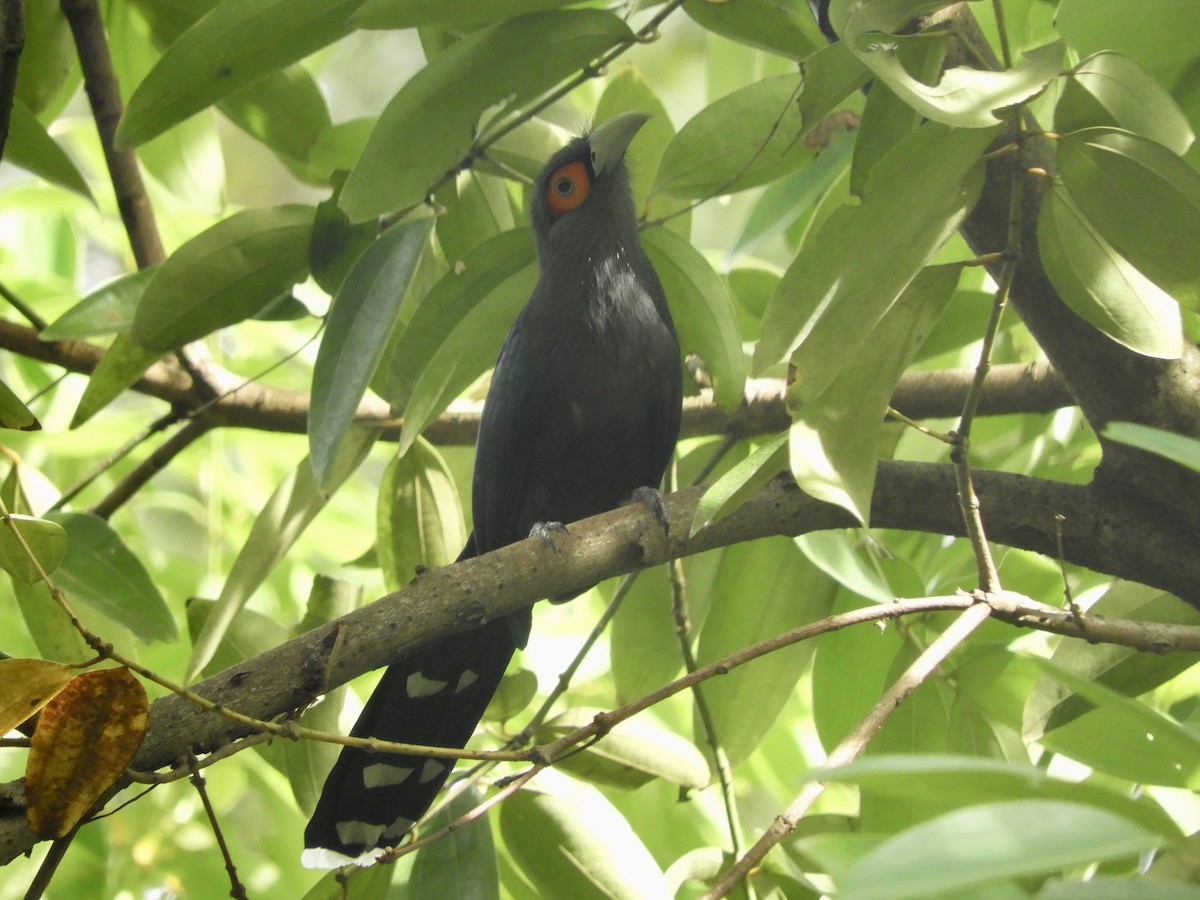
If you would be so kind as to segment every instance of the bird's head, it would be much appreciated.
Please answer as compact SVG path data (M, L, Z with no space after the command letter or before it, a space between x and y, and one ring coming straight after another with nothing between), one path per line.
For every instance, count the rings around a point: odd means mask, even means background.
M637 218L630 194L628 174L624 161L625 152L634 136L650 116L639 112L627 112L615 116L587 135L574 139L552 157L534 182L532 204L532 222L540 256L543 260L561 250L601 252L611 244L628 246L637 241Z

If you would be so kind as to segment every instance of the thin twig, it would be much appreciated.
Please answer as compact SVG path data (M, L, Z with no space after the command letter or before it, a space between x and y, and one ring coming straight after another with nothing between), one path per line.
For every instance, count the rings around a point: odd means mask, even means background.
M861 754L871 739L901 702L926 680L954 649L959 646L988 619L992 611L988 605L980 603L966 609L913 663L885 692L871 709L827 757L824 768L846 765ZM727 895L765 858L766 854L794 830L798 822L824 790L825 783L810 780L784 812L777 816L771 826L748 852L720 876L710 889L703 895L702 900L716 900Z
M214 423L205 417L191 419L139 464L100 501L92 507L91 512L100 518L107 519L153 477L165 468L171 461L214 427Z
M225 867L230 879L230 896L238 900L248 900L245 888L238 878L237 871L207 791L205 779L201 774L194 753L188 751L186 764L190 770L190 781L199 796L224 861Z
M25 302L2 282L0 282L0 296L29 322L34 329L39 331L45 328L47 323Z

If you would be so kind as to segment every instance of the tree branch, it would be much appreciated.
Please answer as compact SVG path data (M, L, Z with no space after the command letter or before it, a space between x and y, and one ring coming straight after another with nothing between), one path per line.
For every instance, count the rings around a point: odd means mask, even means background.
M2 159L9 131L10 120L16 89L19 59L24 47L24 20L22 0L0 0L0 159Z
M633 504L574 525L556 541L560 553L551 553L535 538L486 555L422 574L404 589L201 682L195 691L222 705L259 719L269 719L309 702L314 696L449 634L532 605L540 597L574 595L607 578L675 558L771 535L794 535L855 524L846 511L806 496L789 481L777 479L728 516L690 537L688 532L703 488L693 488L665 498L671 529L665 538L655 516L641 504ZM1200 566L1190 534L1175 533L1167 523L1082 487L987 471L976 473L976 488L989 513L989 535L995 542L1055 555L1055 514L1063 514L1063 551L1067 562L1151 584L1195 600L1200 597ZM872 517L873 525L962 535L963 525L955 500L955 476L949 465L885 462L880 466ZM1090 616L1084 628L1069 613L1008 594L988 599L995 616L1011 623L1091 640L1110 640L1142 649L1200 650L1200 629L1130 622L1117 627ZM183 698L171 695L152 704L150 730L134 765L144 771L173 765L185 749L212 750L245 733L245 727L203 710ZM0 818L0 864L29 849L36 841L21 819Z

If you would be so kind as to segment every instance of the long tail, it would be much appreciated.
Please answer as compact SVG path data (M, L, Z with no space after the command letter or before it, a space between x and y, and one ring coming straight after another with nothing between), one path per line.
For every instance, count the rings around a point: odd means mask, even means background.
M527 613L492 621L480 628L456 634L391 665L370 697L351 734L355 736L442 747L461 748L471 736L499 682L515 649L528 634L529 617ZM375 753L344 747L328 777L305 834L304 865L326 868L352 861L369 861L371 850L394 844L428 809L453 768L454 759Z

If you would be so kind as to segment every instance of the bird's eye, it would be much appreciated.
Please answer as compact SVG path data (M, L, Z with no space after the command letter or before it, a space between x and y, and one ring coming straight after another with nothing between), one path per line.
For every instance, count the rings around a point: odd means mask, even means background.
M552 173L547 183L546 194L546 201L553 217L557 218L581 205L588 198L591 186L590 174L584 162L572 162L560 167Z

